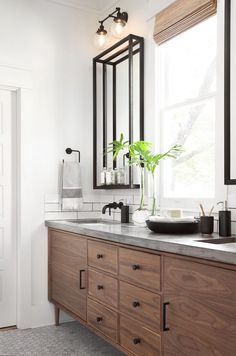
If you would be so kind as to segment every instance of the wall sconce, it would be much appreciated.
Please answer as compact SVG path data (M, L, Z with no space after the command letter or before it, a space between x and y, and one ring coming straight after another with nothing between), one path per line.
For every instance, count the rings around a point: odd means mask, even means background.
M102 49L106 47L109 37L108 39L108 34L104 27L103 23L109 18L113 18L112 24L111 27L111 32L113 36L117 38L121 38L122 37L127 26L128 18L128 13L126 12L121 12L119 7L117 7L115 11L110 14L104 19L100 21L99 20L100 25L95 35L95 37L94 41L95 45L98 49Z

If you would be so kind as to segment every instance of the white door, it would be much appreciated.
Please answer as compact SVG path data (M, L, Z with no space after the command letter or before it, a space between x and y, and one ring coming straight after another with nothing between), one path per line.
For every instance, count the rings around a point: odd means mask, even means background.
M0 328L16 325L16 210L16 204L15 200L16 194L16 159L15 155L16 141L16 92L0 88Z

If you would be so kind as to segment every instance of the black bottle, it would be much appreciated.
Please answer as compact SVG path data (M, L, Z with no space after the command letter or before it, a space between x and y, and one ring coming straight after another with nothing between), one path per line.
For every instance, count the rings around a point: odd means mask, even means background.
M129 223L129 206L127 205L123 205L121 208L121 223Z
M230 236L231 236L231 210L230 212L227 208L227 202L225 202L224 206L224 210L219 211L219 236L225 237Z

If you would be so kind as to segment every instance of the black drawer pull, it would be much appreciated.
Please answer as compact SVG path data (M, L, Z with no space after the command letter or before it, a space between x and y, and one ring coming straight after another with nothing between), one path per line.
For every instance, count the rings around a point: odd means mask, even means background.
M100 322L104 319L101 317L97 317L96 320L98 322Z
M100 290L104 289L103 288L103 286L101 285L97 285L97 289Z
M140 268L140 266L136 264L134 264L133 266L132 264L132 269L135 270L139 270Z
M85 270L80 270L80 286L79 284L80 289L86 289L85 285L83 288L82 283L82 273L85 273Z
M163 331L169 331L169 329L166 324L167 324L167 317L166 313L167 311L167 307L170 303L169 302L165 302L164 304L163 302Z
M139 305L141 304L137 301L134 301L132 304L134 308L141 306Z
M96 258L97 256L97 259L102 259L103 257L103 255L101 254L97 254Z
M141 341L141 339L137 337L138 338L134 338L133 340L133 343L136 345L140 343Z

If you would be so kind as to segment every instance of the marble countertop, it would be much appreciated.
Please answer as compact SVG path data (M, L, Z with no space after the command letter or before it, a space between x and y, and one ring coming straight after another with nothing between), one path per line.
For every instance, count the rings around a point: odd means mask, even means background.
M102 220L97 222L90 220L50 220L45 222L45 226L57 229L80 234L90 237L93 237L108 241L120 243L132 246L136 246L146 248L152 250L167 252L209 260L227 263L236 265L236 243L216 244L201 242L205 240L209 240L209 236L204 237L200 234L184 235L172 235L154 233L145 227L137 227L131 223L127 224L123 224L116 222ZM211 237L214 239L220 238L216 233Z

